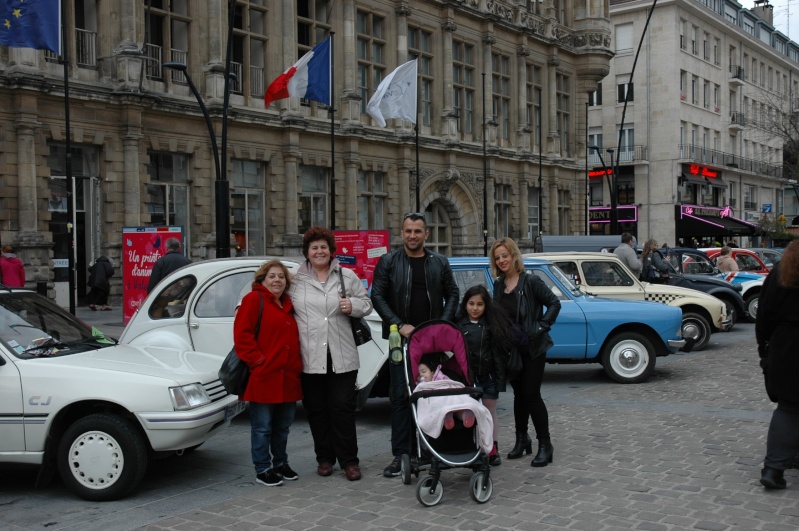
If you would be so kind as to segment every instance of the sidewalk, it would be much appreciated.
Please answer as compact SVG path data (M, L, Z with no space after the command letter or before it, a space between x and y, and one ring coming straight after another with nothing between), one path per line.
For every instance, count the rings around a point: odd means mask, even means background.
M99 329L105 334L116 339L120 336L125 326L123 322L123 314L121 302L112 306L111 311L93 311L87 306L77 306L75 315L84 322Z

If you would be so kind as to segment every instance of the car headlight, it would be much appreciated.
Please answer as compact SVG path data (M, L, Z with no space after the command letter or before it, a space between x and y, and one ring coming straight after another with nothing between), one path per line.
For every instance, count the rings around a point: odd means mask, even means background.
M173 405L176 410L188 410L210 403L211 401L205 389L199 382L178 387L171 387L169 390Z

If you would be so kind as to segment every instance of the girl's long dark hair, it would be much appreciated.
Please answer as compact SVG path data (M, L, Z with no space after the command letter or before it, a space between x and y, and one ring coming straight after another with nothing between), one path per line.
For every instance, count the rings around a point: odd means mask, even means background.
M468 300L474 296L479 295L483 300L485 304L485 310L483 316L484 321L490 330L494 340L504 344L508 342L507 333L512 324L502 308L495 303L486 287L482 285L476 285L467 289L459 306L456 317L456 321L469 318L466 308Z

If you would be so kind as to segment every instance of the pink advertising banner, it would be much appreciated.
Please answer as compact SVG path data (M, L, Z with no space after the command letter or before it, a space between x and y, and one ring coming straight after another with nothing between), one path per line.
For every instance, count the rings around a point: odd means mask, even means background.
M166 241L170 238L176 238L183 243L182 227L123 227L123 248L122 257L123 279L123 321L126 325L147 296L147 287L154 264L162 256L166 253Z
M336 243L336 257L343 266L353 270L363 282L366 289L370 288L376 264L381 256L390 251L390 232L386 230L364 230L360 231L334 231Z

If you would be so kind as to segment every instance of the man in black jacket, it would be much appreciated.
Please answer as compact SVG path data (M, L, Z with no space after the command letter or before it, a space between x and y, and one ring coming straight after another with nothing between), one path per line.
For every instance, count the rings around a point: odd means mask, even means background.
M153 267L147 288L147 293L150 293L160 281L174 271L184 266L192 263L190 259L186 257L182 254L180 241L176 238L169 238L166 242L167 253L157 260Z
M383 320L383 339L388 338L390 324L397 324L401 336L408 338L415 326L432 319L454 320L458 302L459 294L449 262L444 256L425 249L424 243L429 234L423 213L409 213L404 216L402 227L403 247L382 256L375 269L371 291L371 298L375 309ZM390 398L392 409L392 444L393 462L382 472L386 478L400 475L400 455L411 454L412 447L411 432L411 413L408 401L404 365L389 363Z

